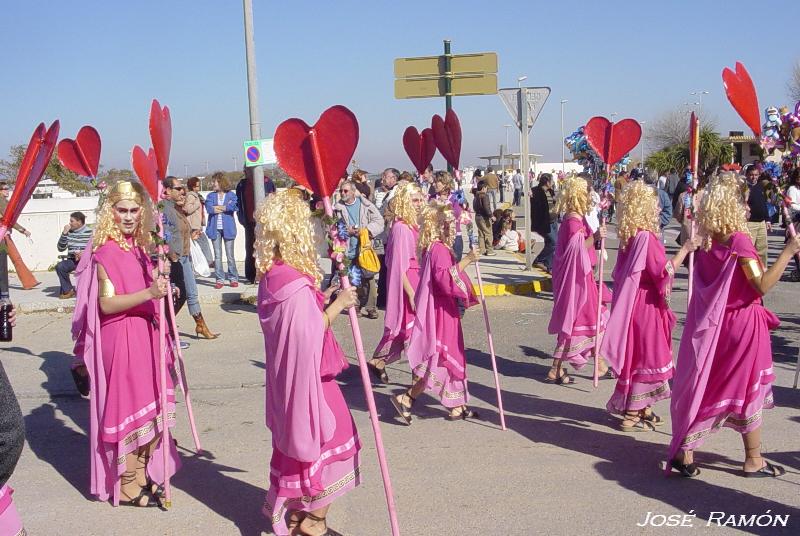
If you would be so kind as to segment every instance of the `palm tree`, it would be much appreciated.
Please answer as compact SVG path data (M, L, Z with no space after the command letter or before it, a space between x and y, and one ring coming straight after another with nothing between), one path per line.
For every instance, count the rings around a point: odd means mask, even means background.
M703 170L711 170L722 164L728 163L732 160L734 152L733 146L728 142L724 141L719 134L707 127L702 127L700 134L700 142L699 167ZM672 168L680 170L688 168L690 156L688 145L682 143L668 146L660 150L650 154L646 161L646 166L660 174L665 173Z

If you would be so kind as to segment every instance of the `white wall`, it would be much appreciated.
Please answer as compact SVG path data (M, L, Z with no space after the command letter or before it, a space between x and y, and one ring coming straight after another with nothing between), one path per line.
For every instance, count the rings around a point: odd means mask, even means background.
M70 213L78 211L82 212L86 215L88 224L94 224L96 211L99 197L76 197L67 199L33 199L29 200L17 222L31 232L31 238L27 239L23 234L14 231L12 235L23 259L29 269L36 271L47 270L58 261L59 253L56 246L60 235L64 227L69 221ZM237 261L242 262L245 258L244 247L244 230L237 222L237 235L235 243L235 256ZM9 262L9 270L13 271L13 265Z

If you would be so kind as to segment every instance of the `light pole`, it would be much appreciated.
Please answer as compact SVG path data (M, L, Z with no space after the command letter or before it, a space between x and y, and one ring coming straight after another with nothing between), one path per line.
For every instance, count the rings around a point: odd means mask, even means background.
M617 112L613 112L612 114L611 112L611 123L614 123L614 119L617 114L618 116L618 113Z
M523 156L522 155L522 133L520 130L519 145L519 161L522 169ZM527 80L527 75L524 75L517 78L518 86L521 93L521 85L523 81ZM527 109L521 109L519 113L527 112ZM528 170L523 170L527 177Z
M505 150L507 154L509 150L509 133L508 129L512 127L514 125L512 125L507 124L502 126L505 128L506 140ZM513 161L512 159L512 163L513 165Z
M641 149L641 166L643 172L645 168L644 159L646 138L645 131L646 121L639 121L642 128Z
M528 77L526 76L521 76L517 78L518 86L518 88L521 88L521 83L526 80L527 80Z
M569 101L565 99L560 100L561 108L561 142L562 164L562 172L565 172L565 154L564 131L564 105Z
M189 166L188 164L184 164L184 172L185 170L184 176L187 177L188 177L188 170Z
M708 95L709 91L704 90L701 90L697 91L691 92L692 97L693 96L697 95L698 97L699 102L697 103L698 107L698 117L701 113L702 109L702 105L703 95Z
M232 156L232 159L234 163L234 167L233 170L236 171L237 171L238 167L238 160L236 156Z
M261 125L259 117L257 82L257 76L254 37L252 0L243 0L244 29L248 91L248 95L251 139L256 140L261 138ZM252 171L254 200L257 205L265 198L263 171L263 166L255 166Z

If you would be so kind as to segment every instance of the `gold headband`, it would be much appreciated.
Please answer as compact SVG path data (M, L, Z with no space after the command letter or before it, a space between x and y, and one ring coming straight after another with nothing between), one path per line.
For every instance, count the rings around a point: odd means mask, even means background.
M133 201L141 204L142 200L140 195L134 188L132 182L123 180L117 182L112 193L117 195L120 201L124 200Z
M300 187L291 187L286 190L288 196L295 197L304 201L308 199L309 192L307 189Z

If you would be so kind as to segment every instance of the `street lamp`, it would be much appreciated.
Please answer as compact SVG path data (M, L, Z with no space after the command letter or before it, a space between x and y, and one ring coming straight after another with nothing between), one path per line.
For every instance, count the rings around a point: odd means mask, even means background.
M562 164L562 172L565 172L565 154L564 131L564 105L569 101L565 99L560 100L561 108L561 142Z
M521 83L526 80L527 80L528 77L526 76L521 76L517 78L518 86L518 88L521 88Z
M507 154L509 150L509 133L508 129L512 127L514 125L512 125L507 124L502 126L505 128L506 139L506 143L505 148ZM512 163L513 165L513 161L509 156L509 159Z
M613 124L615 116L619 114L617 112L613 112L612 114L611 112L611 121Z
M694 96L697 95L699 100L698 105L698 117L700 114L702 109L702 105L703 95L708 95L710 91L702 90L698 90L700 91L695 91L690 94Z
M692 110L693 112L692 107L696 106L700 106L700 102L695 102L691 103L689 102L685 102L684 104L687 108L685 112L686 113L690 113ZM699 108L698 110L698 115L699 113Z
M644 171L645 165L644 155L645 151L645 146L646 140L645 129L646 121L639 121L642 128L641 149L641 163L642 171Z

